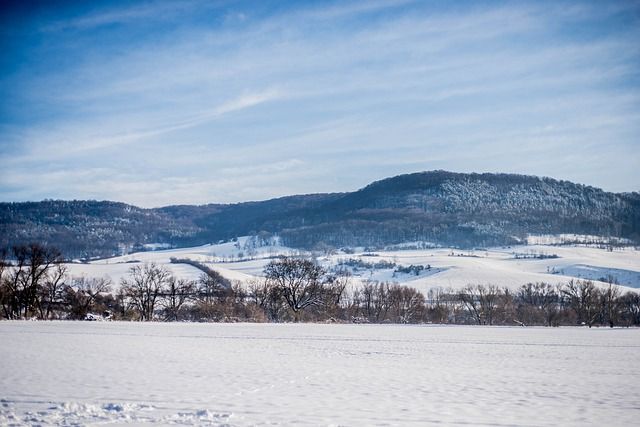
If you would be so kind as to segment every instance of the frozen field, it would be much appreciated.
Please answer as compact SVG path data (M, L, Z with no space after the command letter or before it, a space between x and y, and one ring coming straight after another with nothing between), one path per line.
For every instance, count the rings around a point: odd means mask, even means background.
M573 279L589 279L601 284L609 278L626 289L640 288L640 251L631 248L617 249L613 251L583 246L560 246L529 245L469 251L446 248L411 250L376 251L374 256L361 250L353 254L336 253L330 256L319 257L319 261L326 267L332 267L349 260L359 260L371 264L383 261L394 263L398 266L418 265L432 268L423 270L419 275L394 273L394 268L378 269L361 268L354 272L354 284L367 280L388 281L402 283L416 288L424 293L435 287L459 289L471 284L495 285L516 289L527 283L544 282L555 284L568 282ZM247 259L246 237L241 237L237 243L230 242L216 245L137 253L96 261L86 264L68 264L70 274L76 276L111 277L115 289L135 263L154 262L165 267L178 277L196 280L202 272L191 265L170 263L171 258L188 258L205 264L229 279L245 283L262 275L263 269L273 256L297 254L295 250L280 246L267 246L254 249L253 259Z
M486 425L498 426L635 425L640 417L640 375L637 366L640 356L640 330L628 329L459 327L290 324L167 324L55 322L5 322L0 322L0 425L114 425L152 423L167 425Z

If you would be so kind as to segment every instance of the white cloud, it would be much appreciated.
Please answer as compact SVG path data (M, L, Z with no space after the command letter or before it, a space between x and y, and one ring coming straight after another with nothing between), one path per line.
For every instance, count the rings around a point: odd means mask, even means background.
M111 133L118 126L112 122L101 125L99 133L95 133L95 124L78 132L79 127L73 124L65 128L58 129L43 142L36 142L28 154L30 158L43 158L50 159L73 155L84 152L122 145L130 146L136 142L195 127L221 118L226 115L232 114L268 102L275 101L283 96L282 92L274 89L270 89L260 92L243 94L210 109L170 122L151 127L140 128L116 133Z

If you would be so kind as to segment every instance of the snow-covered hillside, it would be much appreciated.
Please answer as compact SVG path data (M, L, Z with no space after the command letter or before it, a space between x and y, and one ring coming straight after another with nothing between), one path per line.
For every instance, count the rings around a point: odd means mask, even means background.
M202 272L191 265L171 263L171 259L189 259L200 262L217 271L226 278L244 283L261 275L264 267L270 260L279 255L314 255L327 268L345 268L351 271L356 284L366 280L389 281L406 284L425 292L434 287L459 289L469 284L491 284L515 288L530 282L565 283L573 279L588 279L603 283L610 280L626 288L640 288L640 251L630 248L609 250L581 245L566 246L534 245L506 247L467 251L444 248L366 252L361 249L352 253L314 254L302 252L281 246L275 241L269 246L258 246L250 237L243 237L234 242L189 248L136 253L82 264L68 264L70 274L76 276L104 277L108 275L116 286L135 263L154 262L164 266L178 277L197 279Z
M453 249L436 249L415 251L377 252L378 257L359 256L370 260L384 259L400 265L415 265L430 266L431 270L422 270L419 275L394 273L394 269L360 271L361 277L366 279L398 281L425 291L434 287L441 287L457 289L470 284L491 284L513 288L531 282L564 283L577 278L589 279L605 283L610 278L621 286L632 288L640 288L640 251L629 249L623 249L610 252L600 249L585 247L553 247L537 245L499 248L477 251L461 251Z
M55 245L65 256L84 259L128 253L145 248L182 247L220 242L248 234L277 235L287 246L309 250L321 247L341 248L358 246L381 247L416 240L463 248L486 247L524 243L530 234L538 235L538 239L527 243L546 244L559 236L564 243L574 233L623 243L640 244L640 196L636 193L611 193L595 188L549 178L509 174L477 174L455 173L440 170L407 174L380 180L354 192L289 196L258 202L193 206L182 205L148 209L112 202L47 200L42 202L0 203L0 247L9 248L17 244L48 242Z

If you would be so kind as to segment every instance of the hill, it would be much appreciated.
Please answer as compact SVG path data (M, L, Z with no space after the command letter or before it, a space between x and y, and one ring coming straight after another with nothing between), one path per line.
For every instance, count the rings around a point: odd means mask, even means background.
M149 244L164 244L175 247L199 245L259 233L278 234L285 245L298 248L361 246L375 247L413 241L428 241L434 244L466 248L512 244L524 241L528 234L576 233L627 239L635 244L640 243L640 193L610 193L597 188L549 178L509 174L466 174L441 171L431 171L397 176L375 182L355 192L290 196L266 201L195 206L170 206L153 209L143 209L122 203L91 201L47 201L20 203L0 203L0 247L35 241L56 245L68 256L106 256L140 249Z

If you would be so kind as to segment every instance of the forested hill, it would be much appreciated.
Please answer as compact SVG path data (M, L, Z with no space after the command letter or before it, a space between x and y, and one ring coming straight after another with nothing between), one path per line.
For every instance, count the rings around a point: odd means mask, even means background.
M375 182L356 192L292 196L264 201L224 205L172 206L154 209L143 209L122 203L90 201L50 201L19 203L0 203L0 245L4 247L34 241L56 245L69 257L107 255L138 248L145 244L164 243L176 246L198 245L263 231L280 235L283 244L299 248L359 246L373 247L412 241L423 241L460 247L490 246L516 243L529 234L572 233L619 237L640 243L640 193L617 194L565 181L512 174L464 174L441 171L434 171L397 176Z

